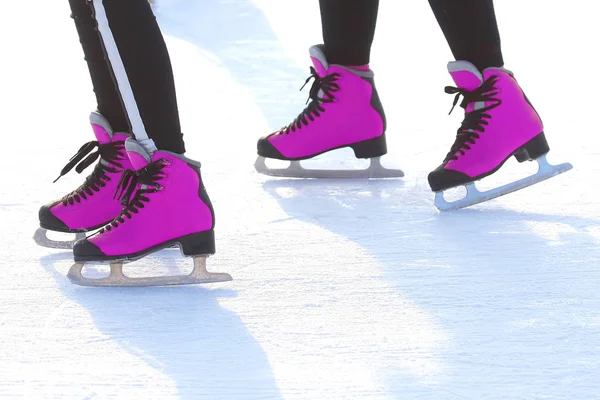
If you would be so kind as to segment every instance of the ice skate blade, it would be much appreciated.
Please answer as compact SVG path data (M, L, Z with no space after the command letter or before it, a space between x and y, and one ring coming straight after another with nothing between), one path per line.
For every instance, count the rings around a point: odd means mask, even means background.
M126 276L123 272L121 262L114 262L110 264L110 272L109 276L105 278L93 279L83 277L82 270L84 263L76 263L72 266L67 275L71 283L82 286L99 287L141 287L164 286L202 284L232 281L231 275L224 273L215 273L207 271L206 266L206 257L202 256L194 257L194 270L188 275L131 278Z
M538 171L534 174L516 181L481 193L476 187L474 183L470 183L466 185L467 193L465 197L459 200L452 202L447 202L444 198L443 191L436 192L434 204L441 211L448 211L460 209L484 202L528 187L568 171L574 167L569 163L565 163L557 165L552 165L548 163L545 155L537 158L538 166Z
M259 156L255 163L255 168L257 172L265 175L277 177L320 179L371 179L394 178L404 177L403 171L398 169L388 169L381 165L380 157L371 158L369 167L365 169L349 170L335 170L313 169L307 169L303 168L299 161L290 161L290 165L286 168L272 169L267 167L265 161L265 157Z
M72 249L74 245L77 241L85 238L87 234L83 233L74 233L75 239L68 241L60 241L49 239L47 235L48 230L40 227L35 231L33 239L34 239L35 243L42 247L56 249Z

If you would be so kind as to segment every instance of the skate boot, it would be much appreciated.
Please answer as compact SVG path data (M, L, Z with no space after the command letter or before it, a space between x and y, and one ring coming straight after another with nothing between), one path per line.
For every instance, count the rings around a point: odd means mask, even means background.
M206 258L215 253L214 224L214 214L210 200L202 182L199 163L170 152L158 151L151 156L139 143L132 139L128 139L125 146L134 169L123 173L117 192L125 207L112 222L95 234L76 243L73 249L75 263L67 275L73 283L86 286L160 286L230 281L230 274L206 272ZM122 263L134 261L154 252L177 244L184 255L194 257L194 271L189 275L140 278L131 278L123 275ZM111 263L111 273L107 278L89 279L82 276L82 266L88 262Z
M556 166L550 165L545 158L549 150L539 115L530 103L510 71L500 68L487 68L481 73L471 63L464 61L457 61L448 63L448 69L458 87L446 87L446 93L456 94L453 109L461 94L464 98L461 105L465 110L465 116L454 143L442 164L428 175L430 187L435 193L435 205L440 210L459 209L483 202L524 188L570 170L572 166L567 163ZM513 154L519 163L532 160L538 161L538 172L528 177L482 193L476 189L474 182L494 174ZM445 189L466 185L467 194L464 198L450 203L445 200L443 194Z
M132 167L125 151L125 141L130 135L123 133L114 133L106 119L98 113L94 112L90 114L90 122L97 140L85 144L63 169L58 179L74 168L79 174L99 158L95 168L82 185L59 200L54 201L41 207L39 211L40 228L36 232L34 236L35 242L43 247L70 249L76 241L84 237L86 232L101 228L118 215L122 208L119 201L113 198L121 175L122 171ZM75 240L65 241L54 241L47 237L47 230L59 232L76 234ZM91 153L97 146L97 151Z
M310 76L306 81L305 85L314 78L309 97L310 102L292 123L267 136L260 138L257 145L258 157L254 167L260 173L273 176L316 178L384 178L405 176L402 171L385 169L380 163L380 157L387 153L387 148L385 135L386 125L385 115L374 82L374 73L369 69L360 70L340 65L329 64L325 57L322 46L312 46L309 51L313 65ZM357 158L371 159L371 166L364 170L306 170L300 164L300 160L309 159L325 152L350 146ZM269 169L265 163L265 158L291 161L290 167L283 169Z

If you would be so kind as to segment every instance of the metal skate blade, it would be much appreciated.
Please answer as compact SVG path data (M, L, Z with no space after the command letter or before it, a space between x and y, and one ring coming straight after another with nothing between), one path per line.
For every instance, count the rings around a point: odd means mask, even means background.
M86 278L82 274L82 269L85 263L76 263L72 266L67 275L71 283L82 286L101 287L142 287L161 286L184 285L213 283L231 281L233 277L226 273L215 273L207 271L206 266L206 257L202 256L194 257L194 269L189 275L146 277L132 278L125 275L122 269L123 264L120 262L114 262L110 264L110 273L108 277L95 279Z
M349 170L306 169L301 166L300 161L290 161L290 165L286 168L272 169L266 166L265 157L259 156L255 163L255 167L256 171L262 174L270 176L280 177L318 179L371 179L394 178L404 177L403 171L398 169L389 169L384 167L381 163L380 157L371 158L369 167L365 169Z
M67 241L61 241L49 239L47 235L48 230L40 227L35 231L33 239L37 245L47 248L60 249L72 249L74 245L77 241L85 238L87 234L83 233L74 233L75 239Z
M487 201L525 188L571 170L574 167L569 163L565 163L557 165L552 165L548 163L545 155L537 158L538 165L538 169L537 173L508 184L482 192L477 189L474 183L470 183L466 185L467 193L465 197L459 200L452 202L447 202L444 198L443 191L436 192L434 204L441 211L448 211L455 210L467 207Z

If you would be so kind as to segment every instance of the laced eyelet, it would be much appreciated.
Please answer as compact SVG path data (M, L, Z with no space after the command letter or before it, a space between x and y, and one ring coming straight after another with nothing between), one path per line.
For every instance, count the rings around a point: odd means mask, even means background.
M163 158L149 164L143 168L137 171L129 170L124 171L118 184L116 189L115 198L119 200L124 207L119 216L112 221L111 224L106 226L104 230L109 231L115 229L126 220L132 219L134 214L138 214L141 209L145 208L145 203L150 202L150 194L164 190L164 186L157 182L167 177L163 169L172 162Z
M336 103L340 101L334 96L334 92L340 91L339 85L335 82L342 79L340 73L334 73L321 77L317 73L314 67L310 67L311 75L306 80L301 89L312 79L314 79L307 102L308 106L289 124L281 129L279 133L288 135L293 132L300 130L304 127L315 121L326 109L322 104L331 103Z
M465 112L465 117L458 130L456 139L454 143L446 157L445 162L452 160L458 160L459 156L464 156L472 147L485 131L485 127L489 125L488 121L493 116L487 112L501 105L503 101L496 97L499 93L499 89L494 86L499 79L498 75L493 75L487 79L476 89L472 91L456 87L445 87L446 94L456 94L450 114L458 102L459 98L462 94L463 100L460 106L466 110L469 105L473 103L482 102L486 105L482 108Z
M94 192L99 192L101 188L106 186L105 181L110 181L109 173L119 173L122 169L122 165L118 162L125 155L124 142L112 142L101 144L96 141L85 143L78 152L63 169L58 179L72 170L73 168L80 173L99 158L100 160L96 165L92 173L88 176L83 184L77 189L63 197L63 205L69 205L78 204L83 201L87 200L87 196L93 196ZM92 153L95 147L97 151Z

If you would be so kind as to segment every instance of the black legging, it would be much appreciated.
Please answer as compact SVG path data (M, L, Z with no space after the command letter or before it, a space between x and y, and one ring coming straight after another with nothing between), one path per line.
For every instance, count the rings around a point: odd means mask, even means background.
M167 49L158 25L147 0L69 0L76 26L90 73L98 105L98 111L106 117L116 131L126 131L134 134L138 140L151 139L158 149L183 154L185 149L180 123L172 69ZM503 65L500 41L492 0L428 0L456 59L471 61L478 68ZM376 23L379 0L320 0L321 13L326 54L330 63L349 65L359 65L368 64ZM98 22L96 16L106 16L107 23Z
M494 9L493 0L429 0L430 5L451 49L455 59L468 61L472 63L480 70L490 67L503 67L503 60L497 23ZM326 56L330 63L357 66L369 63L371 46L375 30L379 0L320 0L321 17Z
M151 139L158 150L165 150L183 154L185 149L180 123L173 74L168 51L155 17L147 0L69 0L73 17L88 66L97 100L99 112L108 120L115 131L126 131L134 134L138 140Z

